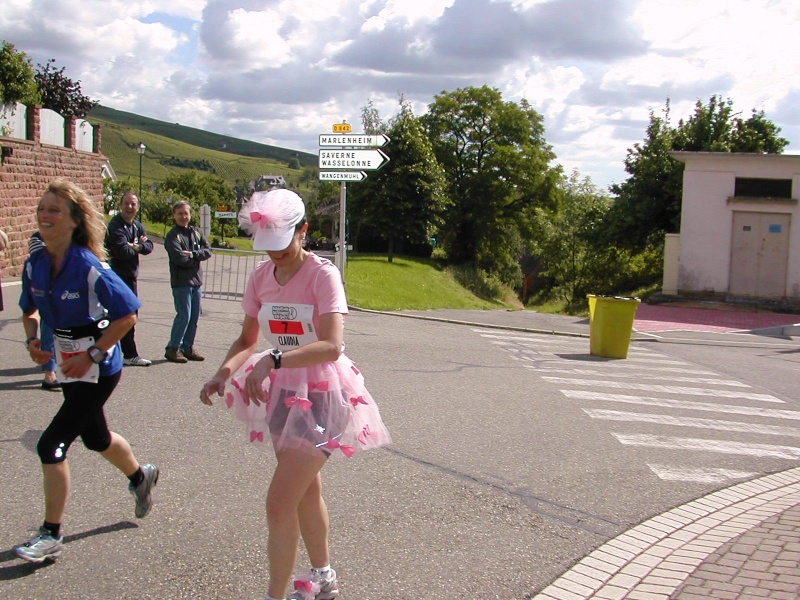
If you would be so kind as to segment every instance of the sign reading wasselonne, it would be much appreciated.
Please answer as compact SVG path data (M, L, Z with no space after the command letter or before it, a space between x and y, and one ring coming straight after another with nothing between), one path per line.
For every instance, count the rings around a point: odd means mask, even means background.
M379 149L364 150L348 149L320 149L319 154L319 169L347 169L370 170L377 170L389 161L389 157Z

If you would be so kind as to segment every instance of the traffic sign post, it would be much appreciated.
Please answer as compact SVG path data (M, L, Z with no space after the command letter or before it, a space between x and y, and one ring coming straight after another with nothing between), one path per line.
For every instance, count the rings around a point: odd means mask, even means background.
M320 134L319 139L320 150L319 155L319 180L324 181L341 181L339 220L339 249L337 253L337 260L343 283L345 278L346 253L347 249L346 230L346 181L362 181L368 177L364 170L378 170L389 161L389 157L378 148L387 145L391 138L383 134L353 134L351 125L344 122L333 125L333 134Z
M319 169L345 169L376 170L382 167L385 163L389 161L389 157L379 149L346 149L321 149L319 152Z
M219 219L234 219L238 218L238 213L235 211L221 210L217 210L214 214L215 217ZM224 223L220 223L222 235L222 240L224 243L225 237L225 227ZM220 208L227 209L227 206L220 206Z
M362 171L319 171L319 179L322 181L362 181L367 178L367 174Z
M355 134L321 134L319 137L319 146L325 146L348 147L384 147L391 139L384 134L373 135Z

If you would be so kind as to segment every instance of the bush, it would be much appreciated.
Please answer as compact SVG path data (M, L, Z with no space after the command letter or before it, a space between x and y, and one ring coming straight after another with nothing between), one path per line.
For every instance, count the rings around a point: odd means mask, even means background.
M491 275L486 272L471 265L461 265L459 266L449 266L444 270L448 273L463 287L482 299L502 302L509 294L509 289L497 276Z

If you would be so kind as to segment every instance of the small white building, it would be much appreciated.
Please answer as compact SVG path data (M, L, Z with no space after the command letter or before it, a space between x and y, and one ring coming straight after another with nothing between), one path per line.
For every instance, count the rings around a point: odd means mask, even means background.
M667 235L665 253L664 294L703 294L707 295L800 300L800 155L699 152L671 152L671 156L685 164L680 235Z

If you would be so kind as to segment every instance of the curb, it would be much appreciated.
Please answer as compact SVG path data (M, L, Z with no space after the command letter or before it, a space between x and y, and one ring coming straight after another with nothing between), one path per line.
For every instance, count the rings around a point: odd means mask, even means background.
M636 526L607 542L581 560L537 595L531 600L621 600L639 598L668 599L706 559L724 545L769 519L800 503L800 466L720 490L678 507L671 509Z

